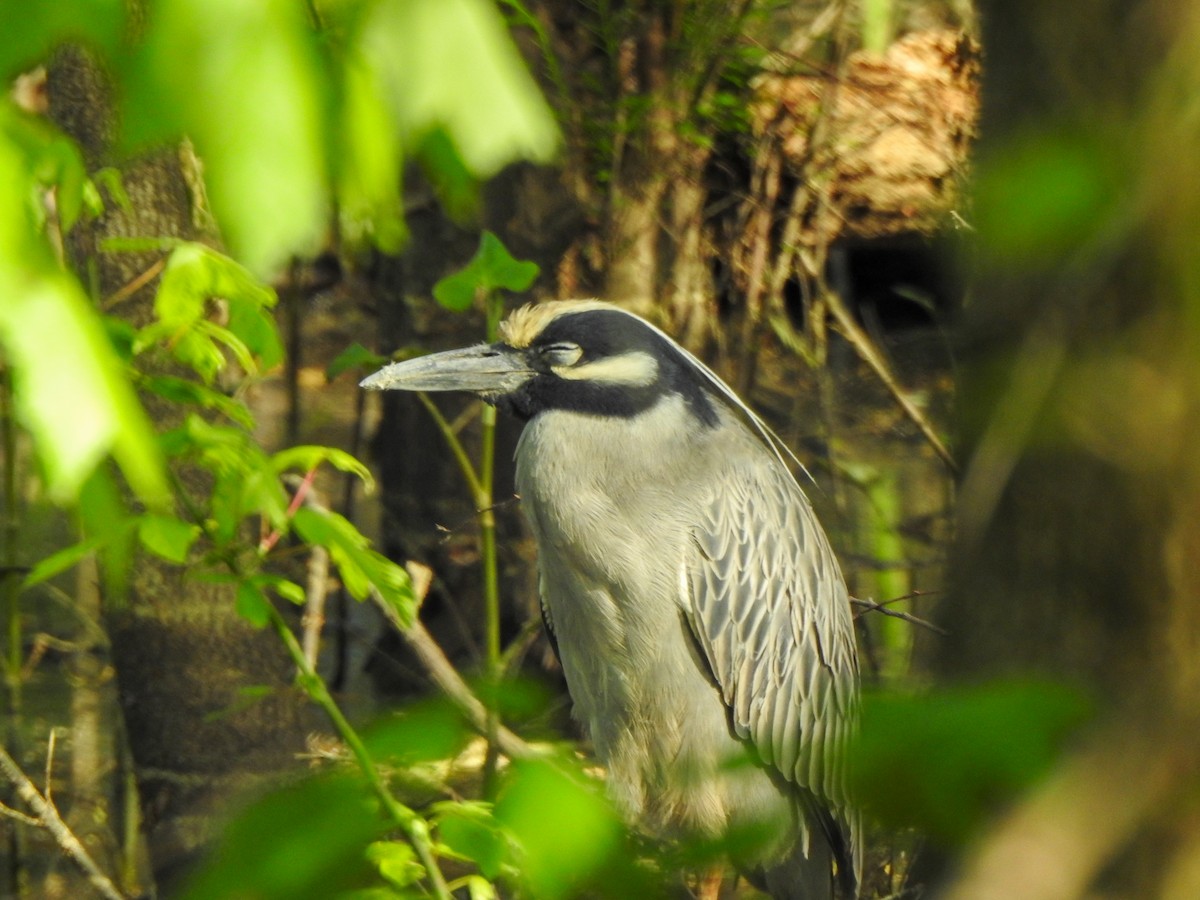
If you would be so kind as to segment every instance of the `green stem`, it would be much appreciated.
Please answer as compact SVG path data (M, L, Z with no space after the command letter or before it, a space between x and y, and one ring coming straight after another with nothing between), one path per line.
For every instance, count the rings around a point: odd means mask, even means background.
M427 822L420 815L397 800L391 793L360 736L342 712L330 692L324 680L309 663L300 643L274 605L268 603L271 623L297 669L299 683L311 700L322 708L355 758L363 775L389 816L404 833L427 872L435 896L440 900L453 900L436 860ZM175 474L171 472L177 494L191 517L201 528L205 536L217 546L210 524L200 508L192 501ZM225 552L220 554L221 561L236 578L246 578L243 568L235 553Z
M497 738L500 723L497 706L499 684L502 676L502 658L499 589L494 507L494 477L496 408L486 404L481 415L481 450L479 488L475 501L480 517L481 551L486 627L486 675L489 688L489 696L486 737L488 746L483 773L484 796L492 796L498 759ZM504 308L499 294L493 292L486 297L487 322L486 338L489 343L497 341L499 322Z
M478 498L483 492L481 480L474 467L466 451L450 423L425 392L417 393L418 398L430 414L446 441L467 482L473 497Z
M393 821L400 827L413 847L428 875L436 896L441 900L451 900L451 895L436 860L427 823L420 815L397 800L388 789L362 739L343 714L320 675L310 666L299 642L278 610L270 606L271 622L297 668L301 686L312 700L325 711L342 739L353 754L368 783Z

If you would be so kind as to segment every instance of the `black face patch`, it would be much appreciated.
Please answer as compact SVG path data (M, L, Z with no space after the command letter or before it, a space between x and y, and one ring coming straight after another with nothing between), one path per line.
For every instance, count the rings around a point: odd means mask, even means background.
M497 406L526 419L548 409L569 410L598 416L631 417L647 410L665 396L675 394L682 396L697 417L708 426L716 425L717 415L706 382L674 344L645 325L641 320L617 310L595 309L560 315L549 323L523 351L530 368L539 373L513 393L497 399ZM574 344L581 350L575 366L580 367L632 353L645 354L653 359L657 368L656 377L647 384L632 384L582 378L563 378L553 371L555 360L561 361L561 347Z

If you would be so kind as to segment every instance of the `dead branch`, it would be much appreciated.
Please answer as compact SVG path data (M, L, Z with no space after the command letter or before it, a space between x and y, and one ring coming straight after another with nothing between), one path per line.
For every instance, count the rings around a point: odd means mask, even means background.
M405 626L396 611L373 589L371 598L417 657L434 683L466 716L473 728L482 733L487 733L487 708L473 693L433 638L418 619L410 626ZM543 756L543 753L503 726L499 726L496 733L496 746L508 758L525 759ZM414 577L414 589L421 585L427 592L430 579Z
M878 612L886 616L893 617L930 630L942 636L948 636L949 632L933 623L909 613L890 609L888 605L915 596L915 593L880 603L870 599L850 598L851 605L861 608L864 612Z
M47 761L47 784L45 796L40 792L4 748L0 746L0 771L13 786L17 793L35 814L36 819L0 804L0 813L29 825L43 828L49 832L65 855L77 865L100 895L108 900L125 900L126 897L100 869L83 845L63 820L50 797L49 777L53 750L53 731Z
M911 400L899 384L886 360L869 336L859 325L839 294L833 290L826 292L827 307L838 323L843 335L851 344L862 360L870 366L904 412L915 424L952 473L958 471L957 463L925 415Z

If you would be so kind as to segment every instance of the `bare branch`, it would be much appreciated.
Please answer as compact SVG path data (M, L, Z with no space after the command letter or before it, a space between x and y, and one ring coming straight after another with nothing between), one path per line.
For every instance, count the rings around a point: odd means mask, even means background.
M398 613L373 589L372 597L377 606L417 657L434 683L466 716L472 726L481 733L485 733L487 726L487 708L473 693L433 638L418 619L408 628L402 623ZM516 759L532 758L545 755L506 728L499 725L496 735L496 745L505 756ZM427 592L431 578L423 577L418 569L418 577L414 577L414 589L421 587ZM423 593L418 593L418 597L423 599Z
M889 604L919 596L919 591L911 594L891 599L882 603L869 599L850 598L850 603L866 612L878 612L884 615L902 620L918 626L926 628L942 636L949 636L948 631L933 623L909 613L888 608Z
M840 295L835 291L826 291L827 307L838 323L843 335L852 345L862 360L874 370L881 383L886 387L903 411L918 428L951 472L958 472L957 463L926 416L912 401L898 382L887 361L866 332L862 329Z
M0 771L13 786L20 797L36 814L36 819L0 805L0 813L32 825L44 828L50 833L63 852L78 866L98 893L107 900L125 900L125 896L100 869L83 845L63 820L48 796L43 796L4 748L0 746ZM55 733L51 731L51 754ZM51 764L48 757L47 764L48 776Z
M327 548L319 545L311 545L307 570L306 595L305 611L302 618L303 634L302 644L305 657L311 668L316 668L322 629L325 623L324 609L328 591L330 558Z

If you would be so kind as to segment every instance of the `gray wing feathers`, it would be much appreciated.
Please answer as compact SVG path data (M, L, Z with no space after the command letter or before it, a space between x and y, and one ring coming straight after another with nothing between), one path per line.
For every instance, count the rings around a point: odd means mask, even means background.
M685 610L729 709L736 734L752 743L761 759L788 779L829 804L835 817L843 823L851 854L857 857L857 817L849 810L843 757L857 719L857 663L848 597L836 560L806 498L787 472L770 463L721 479L693 534L693 558L685 561L682 574Z

